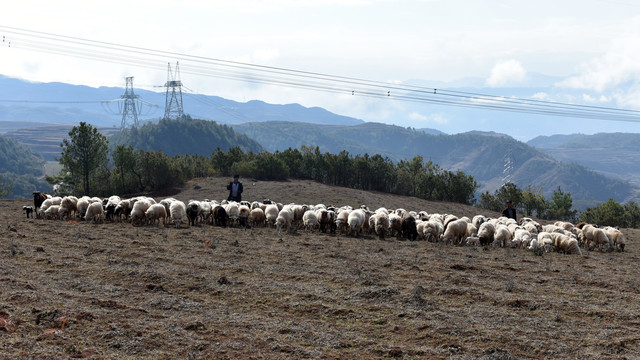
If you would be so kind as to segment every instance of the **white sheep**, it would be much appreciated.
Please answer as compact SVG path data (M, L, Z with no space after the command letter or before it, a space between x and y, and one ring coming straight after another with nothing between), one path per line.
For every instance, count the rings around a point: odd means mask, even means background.
M389 214L385 211L381 211L376 213L370 218L374 218L374 230L380 239L384 239L387 233L389 232L390 228Z
M94 223L98 221L98 220L103 221L104 221L104 209L102 203L103 202L97 201L99 202L94 202L90 203L88 207L84 216L85 221L89 221L90 220L94 222Z
M360 209L356 209L349 213L348 220L347 218L349 236L350 235L352 236L361 234L363 227L363 225L367 219L366 215L364 210Z
M567 235L560 233L551 233L556 251L561 252L565 254L574 254L583 255L579 247L577 239L571 237Z
M486 245L492 243L493 243L494 239L495 230L495 226L490 220L483 223L482 223L478 229L478 237L480 240L481 245Z
M49 205L44 212L44 218L47 219L57 219L59 218L59 214L60 206L58 205Z
M160 204L153 204L146 210L145 215L147 223L154 225L157 219L159 225L165 224L167 215L164 205ZM159 220L162 219L162 222Z
M548 253L549 252L553 249L553 243L554 243L552 234L548 232L539 232L535 243L535 248L534 246L534 241L532 241L530 245L530 249L535 250L536 250L536 248L540 248L544 249L544 251Z
M583 236L588 249L591 250L596 247L609 251L614 248L612 240L603 229L597 228L588 224L584 226L583 225L582 230Z
M176 200L172 202L171 201L170 210L170 215L171 219L175 225L176 229L177 227L178 229L183 221L183 218L186 217L186 207L183 201Z
M82 197L77 200L77 210L79 215L81 219L84 219L87 209L90 203L90 198L85 196Z
M624 234L618 229L613 227L606 227L602 229L609 234L614 247L619 251L623 252L626 245L626 238Z
M146 199L137 199L133 206L131 214L131 225L143 225L146 221L146 212L152 204Z
M303 215L303 224L305 228L309 231L311 231L317 227L319 227L319 222L317 217L315 211L311 210L307 210Z
M498 224L495 228L494 239L493 245L495 246L506 247L509 242L510 242L512 237L510 232L507 226L502 224Z
M468 223L463 219L457 219L449 222L445 229L443 236L443 241L457 245L461 244L462 240L465 236L467 232L467 227Z
M487 218L483 215L475 215L472 219L472 224L477 228L479 228L481 224L487 221Z
M60 206L61 208L60 214L64 216L64 215L71 216L76 216L78 210L77 207L78 198L74 196L67 196L62 199Z
M528 248L530 244L532 239L532 235L530 232L523 228L524 229L518 229L515 233L512 242L511 241L512 246L524 248Z
M348 217L350 213L352 210L349 208L342 208L338 210L337 215L336 222L335 220L337 230L341 233L346 234L348 231Z
M468 246L480 246L480 239L477 237L467 237L465 241L465 244Z
M284 206L279 212L275 223L277 231L280 232L285 228L289 231L291 230L291 225L294 217L293 210L288 206Z
M279 210L276 204L269 204L265 207L264 212L267 224L271 227L275 227L277 218L279 213Z
M423 236L426 240L432 242L438 242L444 230L442 223L436 220L428 220L424 226L423 231Z

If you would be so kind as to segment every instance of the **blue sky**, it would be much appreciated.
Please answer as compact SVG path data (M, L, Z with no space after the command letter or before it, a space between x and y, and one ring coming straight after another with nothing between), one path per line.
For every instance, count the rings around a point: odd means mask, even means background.
M267 1L113 1L106 3L83 1L33 1L5 4L0 15L0 25L170 52L291 69L394 83L416 80L433 85L471 78L487 93L509 96L505 89L534 87L535 74L551 75L554 80L542 91L538 88L529 95L543 100L570 101L601 106L640 109L640 2L628 0L528 1L415 0L411 1L359 0L273 0ZM305 106L319 106L343 115L406 126L439 128L448 132L470 131L477 121L464 121L447 110L321 92L227 80L215 77L184 73L181 80L193 91L243 101L258 99L273 103L299 103ZM124 86L124 76L135 76L135 87L150 89L167 81L166 63L181 60L178 56L158 60L158 68L103 62L21 49L17 45L10 49L6 44L0 48L0 71L3 75L43 82L57 81L94 86ZM637 124L600 122L587 131L633 131ZM533 133L523 121L514 136L523 138ZM500 131L503 125L487 120L486 130ZM492 118L481 112L478 118Z

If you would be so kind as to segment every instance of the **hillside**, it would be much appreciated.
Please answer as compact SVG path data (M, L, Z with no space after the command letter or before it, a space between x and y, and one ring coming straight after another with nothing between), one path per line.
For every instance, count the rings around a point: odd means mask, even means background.
M560 162L528 145L513 139L507 135L489 132L474 132L452 135L431 135L412 129L377 123L369 123L353 126L325 126L313 124L277 122L237 124L233 126L238 132L244 133L260 142L270 151L298 148L302 145L319 146L322 152L338 153L344 149L353 154L381 154L397 161L406 158L422 155L426 161L430 160L448 170L461 170L473 176L482 186L481 191L488 190L492 192L504 183L505 173L505 163L510 160L512 167L511 180L523 189L530 185L543 188L545 197L550 198L559 185L566 192L571 192L575 207L581 210L612 198L621 201L638 200L637 189L623 180L608 178L583 166L569 163Z
M52 125L42 124L39 126L29 126L9 131L3 135L9 138L14 139L31 149L34 153L41 154L46 161L53 161L60 156L62 139L67 138L70 131L74 125L68 124L62 124ZM105 136L109 137L121 130L119 128L109 127L97 127L98 131Z
M571 162L586 166L608 176L628 181L640 186L640 164L636 161L640 156L640 134L624 133L600 133L592 135L584 135L580 134L537 137L527 143L532 146L560 161Z
M239 146L244 151L262 152L263 148L259 143L243 134L236 133L230 126L220 125L212 121L192 119L188 118L183 120L162 120L156 124L148 124L138 128L128 128L109 138L111 148L121 144L132 145L134 149L161 151L170 156L185 154L208 156L218 148L226 152L231 147Z
M640 352L640 342L633 331L639 324L640 290L635 279L639 259L638 231L625 229L628 241L625 253L588 252L584 256L550 253L539 256L521 249L461 247L440 243L380 240L368 234L358 238L300 230L279 233L269 228L221 228L208 225L177 228L170 226L133 226L125 222L97 224L73 221L26 219L20 209L26 200L0 200L0 213L7 226L0 227L0 248L3 256L2 287L0 294L0 358L103 358L134 359L285 358L308 359L341 358L509 359L522 358L586 359L591 358L636 358ZM283 202L290 201L395 207L471 216L480 211L472 207L327 186L307 181L245 183L246 200L260 200L265 197ZM226 177L193 180L172 195L180 200L226 198Z
M21 144L17 141L4 136L0 136L0 175L2 182L10 184L11 191L7 197L11 198L18 197L29 197L36 190L45 190L51 187L42 179L44 170L44 161L41 156L33 152L26 146Z

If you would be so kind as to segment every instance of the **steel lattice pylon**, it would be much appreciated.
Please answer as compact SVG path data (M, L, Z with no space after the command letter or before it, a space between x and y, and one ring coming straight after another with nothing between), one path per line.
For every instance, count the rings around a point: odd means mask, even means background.
M176 66L175 73L172 73L170 63L168 65L168 79L165 85L167 89L166 94L165 113L163 119L180 119L184 116L182 97L182 89L181 91L182 84L179 78L179 63L176 61Z
M124 99L124 103L123 107L122 114L121 128L125 128L131 119L133 128L138 126L138 116L139 110L136 105L137 105L137 100L139 96L134 94L133 87L133 76L129 77L126 77L126 85L125 94L119 98Z

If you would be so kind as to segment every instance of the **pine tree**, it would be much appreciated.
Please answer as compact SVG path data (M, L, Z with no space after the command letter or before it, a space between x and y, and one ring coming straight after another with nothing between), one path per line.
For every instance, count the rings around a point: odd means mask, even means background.
M97 128L82 121L79 126L74 126L69 133L69 138L64 140L61 144L62 150L61 156L58 160L63 166L63 170L68 172L76 179L81 179L84 196L90 194L90 180L91 176L100 166L105 164L107 160L108 148L108 141L105 136L99 133Z

